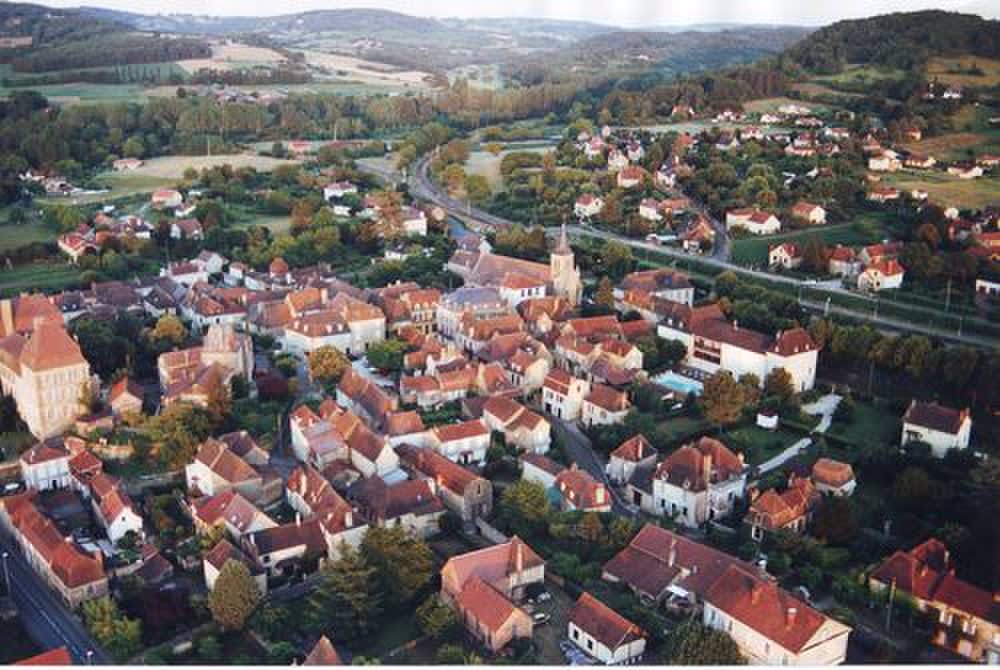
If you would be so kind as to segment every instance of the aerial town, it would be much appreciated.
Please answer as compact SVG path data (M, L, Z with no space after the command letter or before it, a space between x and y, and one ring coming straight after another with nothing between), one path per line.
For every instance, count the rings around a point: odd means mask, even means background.
M933 10L834 23L826 28L736 28L682 33L670 49L607 26L552 23L565 45L515 41L456 61L485 30L529 33L527 25L423 18L320 12L307 40L276 16L256 27L236 17L166 16L0 5L0 561L0 663L56 665L675 665L1000 664L1000 21ZM450 36L419 60L404 59L409 31ZM322 41L327 21L342 21L352 42ZM712 60L727 39L739 60ZM86 43L96 34L109 42L105 53ZM883 37L891 48L876 53L865 45Z

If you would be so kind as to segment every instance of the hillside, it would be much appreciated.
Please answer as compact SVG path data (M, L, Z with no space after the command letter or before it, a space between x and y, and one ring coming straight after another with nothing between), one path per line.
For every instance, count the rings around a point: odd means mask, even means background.
M817 31L787 51L786 56L809 71L819 74L837 74L850 64L868 64L907 69L922 65L931 57L971 55L993 58L1000 57L1000 21L983 19L974 15L931 10L918 12L889 14L864 19L841 21Z

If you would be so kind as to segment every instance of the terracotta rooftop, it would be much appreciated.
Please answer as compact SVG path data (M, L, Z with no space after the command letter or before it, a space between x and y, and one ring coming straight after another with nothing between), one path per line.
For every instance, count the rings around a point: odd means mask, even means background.
M962 423L969 417L969 409L957 410L941 405L935 402L924 402L913 399L904 416L902 421L949 434L957 434L961 428Z
M301 665L308 666L318 666L343 665L343 661L333 645L325 635L320 637Z
M584 592L569 611L568 616L568 621L574 624L610 650L614 650L646 636L642 629L595 598L589 592Z
M837 487L841 486L854 479L854 473L850 464L823 457L817 460L814 464L812 470L812 478L815 482Z
M613 451L611 452L611 456L630 462L638 462L647 458L652 455L656 455L657 452L643 435L638 434L626 440Z

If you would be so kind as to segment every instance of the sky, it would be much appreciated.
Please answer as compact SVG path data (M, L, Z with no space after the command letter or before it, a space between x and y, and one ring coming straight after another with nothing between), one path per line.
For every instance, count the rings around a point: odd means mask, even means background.
M150 14L167 13L185 13L205 15L267 16L319 9L381 8L419 16L450 17L530 17L582 20L631 28L646 28L704 23L733 23L823 25L845 18L857 18L895 11L910 11L933 8L979 14L987 18L1000 18L1000 0L682 0L410 0L166 0L41 0L41 4L57 7L88 5Z

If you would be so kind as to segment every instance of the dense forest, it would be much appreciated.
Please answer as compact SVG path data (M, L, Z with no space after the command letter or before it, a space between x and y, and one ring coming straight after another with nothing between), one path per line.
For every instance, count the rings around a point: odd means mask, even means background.
M846 65L858 63L883 65L904 69L916 67L932 56L948 56L968 54L994 58L1000 57L1000 21L983 19L974 15L935 11L898 13L857 20L840 21L814 33L787 51L785 55L788 59L813 72L826 74L837 73Z
M15 58L11 62L14 70L20 72L43 72L73 68L168 62L185 59L211 57L211 49L204 40L193 38L175 38L135 33L111 33L92 40L66 42L60 45L34 49L23 55Z

